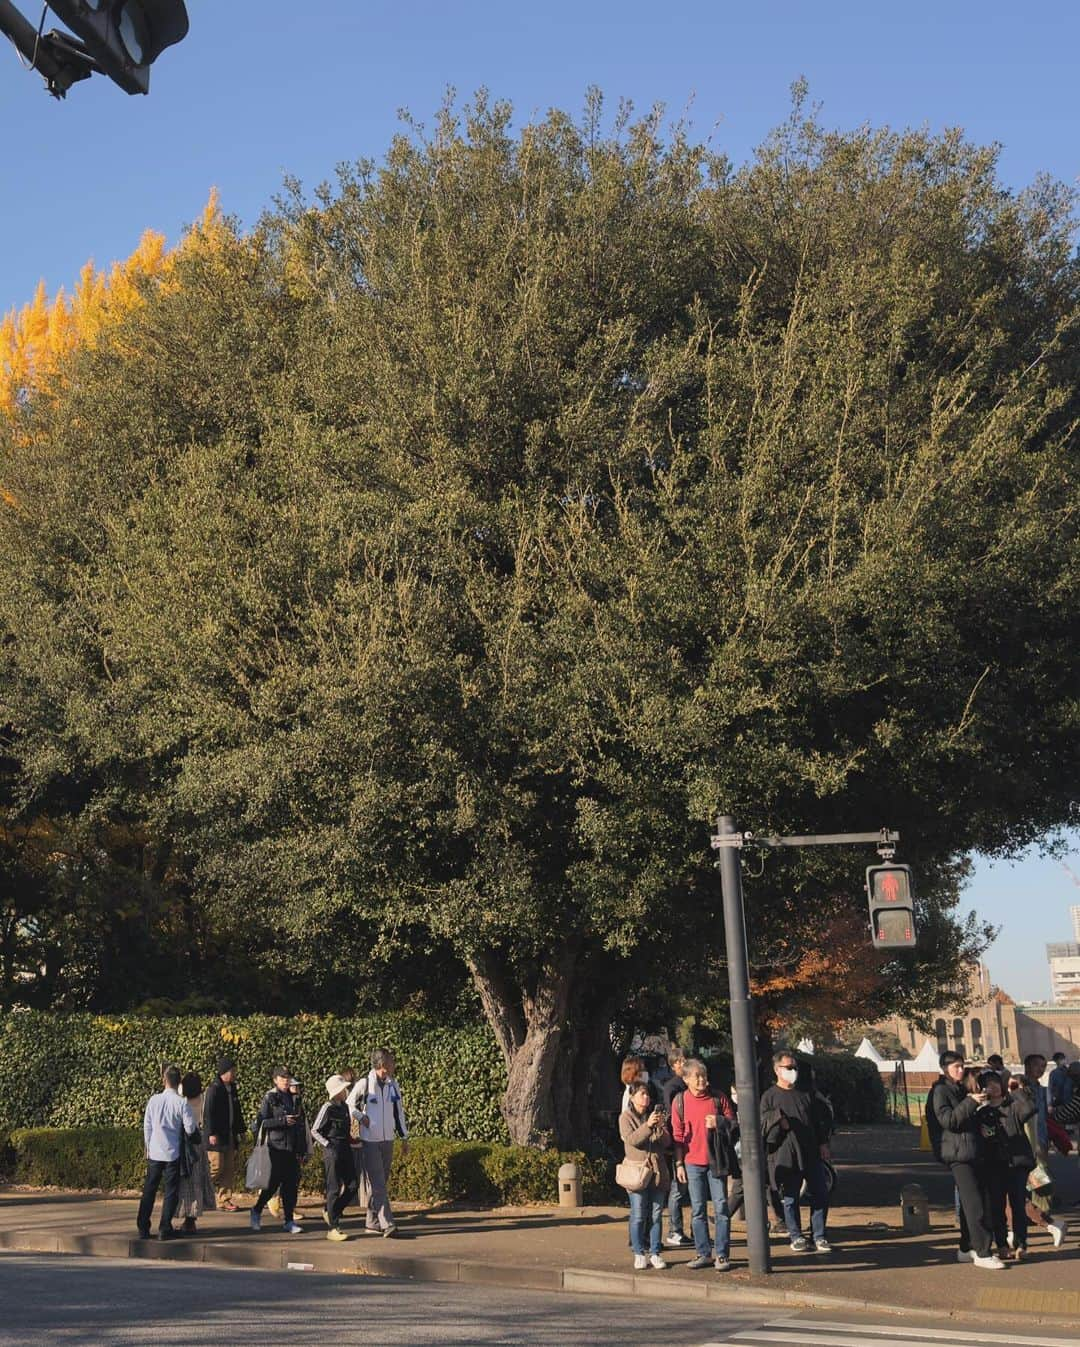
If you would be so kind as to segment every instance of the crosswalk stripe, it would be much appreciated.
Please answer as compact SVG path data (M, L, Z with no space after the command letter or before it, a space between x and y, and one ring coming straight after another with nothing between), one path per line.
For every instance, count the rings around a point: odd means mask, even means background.
M883 1339L895 1338L905 1340L909 1347L914 1347L914 1340L942 1342L953 1344L972 1343L984 1347L1002 1344L1006 1347L1080 1347L1080 1339L1052 1338L1033 1336L962 1332L955 1329L942 1330L910 1326L862 1325L848 1323L794 1318L768 1322L761 1327L772 1330L809 1330L817 1332L857 1334L864 1336L869 1332ZM846 1347L855 1347L849 1340Z

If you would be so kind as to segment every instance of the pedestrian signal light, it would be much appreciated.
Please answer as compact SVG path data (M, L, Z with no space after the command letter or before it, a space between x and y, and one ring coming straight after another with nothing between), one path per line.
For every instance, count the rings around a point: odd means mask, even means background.
M97 68L130 94L149 93L149 67L167 47L180 41L187 35L189 23L184 0L50 0L50 6L57 15L81 40Z
M869 903L872 937L874 948L913 948L916 943L914 904L910 867L905 865L881 864L868 867L866 871L866 886Z

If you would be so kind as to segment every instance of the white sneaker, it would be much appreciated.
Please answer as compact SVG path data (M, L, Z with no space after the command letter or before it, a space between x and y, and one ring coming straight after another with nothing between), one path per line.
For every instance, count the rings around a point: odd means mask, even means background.
M669 1247L683 1247L691 1242L685 1234L674 1233L669 1235L664 1239L664 1244Z
M1012 1250L1015 1246L1015 1234L1013 1230L1008 1230L1006 1237L1007 1245Z
M976 1267L986 1270L1002 1270L1007 1266L995 1255L981 1256L973 1253L971 1260Z
M659 1254L651 1254L648 1260L649 1264L653 1269L660 1270L666 1269L669 1266Z
M294 1235L302 1233L303 1229L299 1223L294 1220L285 1224L283 1228L284 1233Z
M645 1254L635 1254L633 1266L635 1271L647 1269L649 1260Z
M973 1261L975 1257L973 1251L956 1250L956 1259L958 1263L969 1263Z
M1063 1222L1053 1220L1049 1222L1049 1227L1054 1246L1055 1248L1060 1247L1065 1237L1066 1228Z

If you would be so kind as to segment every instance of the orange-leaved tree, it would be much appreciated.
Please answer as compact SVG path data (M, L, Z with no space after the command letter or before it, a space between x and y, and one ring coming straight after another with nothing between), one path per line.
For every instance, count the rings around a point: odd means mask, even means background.
M213 242L224 228L217 191L213 190L198 220L179 243L169 250L164 235L148 228L129 257L100 270L88 259L69 295L62 286L50 301L44 281L40 281L31 300L20 309L12 309L0 321L0 415L11 417L28 397L48 390L61 378L64 358L80 346L96 346L105 333L114 330L123 316L145 301L148 283L170 284L178 258L186 252Z

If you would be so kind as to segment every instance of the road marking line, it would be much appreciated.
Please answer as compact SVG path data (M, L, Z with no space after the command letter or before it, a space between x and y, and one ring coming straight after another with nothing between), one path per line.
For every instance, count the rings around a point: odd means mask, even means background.
M961 1332L953 1329L943 1330L924 1328L877 1325L870 1325L869 1329L880 1336L907 1339L929 1339L954 1343L972 1343L984 1347L990 1347L994 1344L1004 1344L1008 1347L1068 1347L1072 1344L1080 1344L1080 1339L1056 1338ZM868 1326L840 1322L800 1319L788 1319L780 1321L769 1321L762 1326L771 1329L797 1329L855 1334L868 1332Z
M732 1335L731 1342L763 1344L772 1347L850 1347L855 1343L860 1347L870 1347L896 1340L885 1337L879 1337L873 1325L860 1331L859 1337L803 1332L781 1333L776 1330L767 1330L742 1332ZM903 1339L911 1347L937 1347L937 1341L924 1339Z

